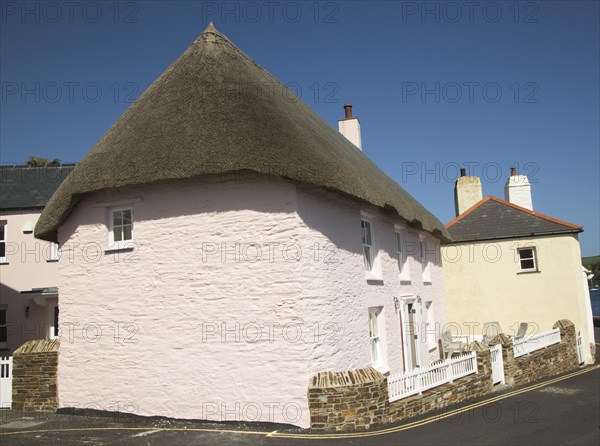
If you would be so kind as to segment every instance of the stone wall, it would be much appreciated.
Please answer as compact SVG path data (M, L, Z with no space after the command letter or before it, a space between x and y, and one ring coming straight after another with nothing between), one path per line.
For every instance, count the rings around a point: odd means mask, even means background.
M478 342L473 342L468 349L477 353L477 373L425 391L421 394L412 396L390 403L388 393L387 378L372 368L343 372L325 372L315 375L311 380L308 393L312 429L323 431L337 431L362 430L388 423L393 423L483 396L493 391L492 368L490 351L488 347ZM561 343L531 353L514 359L512 342L508 336L501 334L492 341L491 345L502 344L502 350L506 385L518 386L547 377L571 371L579 366L578 362L575 326L570 320L560 320L553 326L560 329Z
M385 423L389 407L387 380L381 373L372 368L367 368L345 372L325 372L319 373L312 378L308 390L309 407L311 418L311 428L326 431L334 430L338 431L361 430Z
M492 389L490 353L488 348L479 343L473 343L471 347L477 353L478 373L426 391L419 395L408 397L390 404L387 385L387 378L373 368L342 372L325 372L315 375L311 381L308 393L312 429L324 431L337 431L360 430L409 418L489 393Z
M577 368L579 364L577 353L576 335L575 326L571 321L563 319L556 322L552 328L560 328L561 342L556 344L516 358L514 357L512 342L507 337L502 343L505 378L507 385L519 386L547 377L567 372Z
M54 412L58 407L57 386L58 349L59 340L34 340L24 344L15 351L13 355L12 398L12 410L47 412Z

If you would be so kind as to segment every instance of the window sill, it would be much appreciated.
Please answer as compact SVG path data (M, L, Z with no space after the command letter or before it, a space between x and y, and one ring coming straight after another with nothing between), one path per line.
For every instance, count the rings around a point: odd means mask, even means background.
M389 367L385 367L380 365L372 365L373 368L379 372L384 375L389 375L390 373L390 371Z
M132 252L134 251L134 247L132 246L128 246L126 247L116 247L107 249L103 252L106 254L109 254L125 252Z
M429 344L428 347L429 352L431 352L437 348L437 344Z
M426 285L432 285L432 280L430 279L423 279L423 284Z
M0 261L0 265L9 265L9 262L3 261L1 263Z
M365 272L365 277L367 281L374 281L383 282L383 278L381 274L377 273L369 272Z
M525 274L540 273L542 272L539 270L523 270L525 271L521 271L517 272L517 275Z
M50 259L45 261L48 263L56 263L60 260L58 259Z

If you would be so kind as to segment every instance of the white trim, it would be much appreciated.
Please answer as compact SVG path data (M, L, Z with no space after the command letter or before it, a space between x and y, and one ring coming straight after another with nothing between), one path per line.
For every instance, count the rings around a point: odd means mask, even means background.
M4 245L5 255L0 257L0 263L6 263L7 261L6 253L7 247L7 222L6 220L2 220L1 222L0 220L0 226L2 226L3 230L3 236L0 240L0 243L4 243Z
M435 316L434 307L434 301L425 301L424 307L426 316L425 329L425 333L427 344L429 351L433 350L437 347L436 330Z
M421 315L421 300L418 296L410 295L400 296L401 305L399 310L400 321L402 332L402 350L405 369L405 373L423 365L423 354L420 339L420 330L422 318ZM415 329L413 335L417 336L414 343L416 351L415 354L417 364L412 364L412 358L409 358L408 353L408 343L413 341L409 339L409 334L407 329L408 325L406 325L409 318L407 308L408 304L413 304L413 308L415 311L414 324L415 322Z
M376 369L382 372L385 368L387 362L385 357L384 340L383 311L383 307L369 307L368 312L369 347L371 358L371 365ZM374 326L375 330L371 330L371 322L374 321ZM373 357L377 355L377 359Z
M419 238L419 248L420 262L422 274L421 273L423 283L428 284L432 284L430 263L427 259L427 241L424 236L420 235Z
M49 306L48 307L48 316L47 314L48 320L48 339L58 339L58 334L55 335L54 330L55 332L54 319L54 308L58 309L58 302L47 305Z
M133 235L134 223L134 208L130 206L123 207L117 207L108 209L108 229L109 227L108 236L108 244L109 250L115 250L122 249L133 248L134 239ZM130 239L115 241L114 238L114 212L127 211L128 209L131 213L131 237ZM125 224L120 226L126 226Z
M55 261L59 260L59 247L58 243L53 242L49 242L49 255L48 259L45 260L50 261Z
M381 273L378 262L378 254L377 241L375 233L374 219L373 216L365 212L361 212L361 220L360 225L361 231L361 243L363 250L363 258L365 273L367 280L382 280ZM363 222L368 224L370 231L370 244L362 242L362 230ZM370 261L371 268L370 270L366 268L367 265L365 255L365 248L367 248L370 256L369 262Z
M536 248L533 246L525 246L517 249L517 254L519 266L519 272L535 272L539 271L538 265L537 252ZM526 260L533 260L534 265L533 268L522 268L522 260L528 261ZM529 249L532 253L531 257L521 258L521 252Z
M398 264L399 274L400 280L404 282L410 282L410 270L409 257L406 252L406 233L405 229L397 225L394 225L394 240L396 251L396 259ZM398 246L398 238L399 236L400 246ZM401 255L401 258L398 257Z

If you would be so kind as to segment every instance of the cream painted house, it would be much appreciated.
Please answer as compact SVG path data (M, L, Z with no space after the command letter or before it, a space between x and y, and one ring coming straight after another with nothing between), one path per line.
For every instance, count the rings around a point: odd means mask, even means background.
M20 345L29 340L54 338L58 336L58 295L57 282L59 253L54 243L35 239L33 233L34 227L43 209L51 195L72 170L72 166L30 168L23 166L1 166L0 172L0 356L10 356Z
M60 406L115 410L114 401L120 401L137 414L196 419L267 421L310 426L307 395L309 378L317 372L353 370L372 366L384 373L396 373L427 365L439 358L437 327L446 324L440 245L450 239L442 223L369 160L361 150L360 125L349 104L337 131L211 26L131 106L77 166L69 179L53 196L37 224L36 237L73 248L73 260L61 264L59 275L62 332L59 356L58 393Z
M446 294L448 321L465 335L481 335L484 322L499 322L502 332L515 336L521 322L529 323L528 334L550 330L558 319L570 319L582 337L586 363L593 363L594 336L590 301L582 265L578 234L583 231L582 227L552 218L533 210L530 183L525 175L518 175L514 169L505 186L505 201L491 196L482 199L480 178L464 175L457 180L455 194L457 211L462 211L457 217L446 225L455 243L442 247Z

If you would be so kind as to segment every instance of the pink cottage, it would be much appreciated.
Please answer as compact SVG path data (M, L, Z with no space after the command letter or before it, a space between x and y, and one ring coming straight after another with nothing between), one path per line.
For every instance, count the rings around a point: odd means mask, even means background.
M52 197L35 228L36 237L60 243L63 254L59 270L61 333L58 379L59 406L133 411L139 414L195 419L265 421L310 426L307 392L310 377L319 372L355 370L371 366L385 374L421 367L439 358L436 327L446 322L440 247L449 237L444 225L365 156L360 147L360 127L349 106L338 132L210 25L138 99L91 150Z

